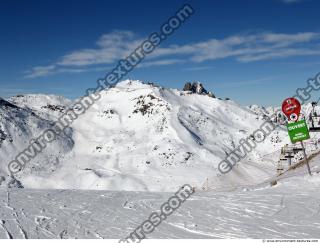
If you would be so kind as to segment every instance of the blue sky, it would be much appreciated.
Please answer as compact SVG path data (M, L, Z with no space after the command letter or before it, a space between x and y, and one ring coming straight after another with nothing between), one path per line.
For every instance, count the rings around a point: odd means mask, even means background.
M157 83L166 87L181 88L186 81L201 81L207 89L221 97L228 97L242 104L280 105L283 99L294 94L296 88L306 86L306 80L320 72L320 39L319 18L320 0L216 0L208 1L187 1L195 9L195 14L161 45L156 52L161 54L148 57L126 77ZM166 1L83 1L79 0L57 1L49 0L43 1L3 0L0 5L0 96L7 98L15 94L28 93L44 93L61 95L71 98L76 98L84 94L86 88L94 87L97 79L103 76L115 66L117 60L131 52L134 45L156 30L186 2L178 0Z

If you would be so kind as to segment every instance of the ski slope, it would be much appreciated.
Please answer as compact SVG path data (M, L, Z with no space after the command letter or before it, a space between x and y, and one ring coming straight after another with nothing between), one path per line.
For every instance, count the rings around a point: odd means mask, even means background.
M320 238L319 207L320 196L319 191L320 176L318 174L310 178L305 176L301 177L293 177L280 182L276 187L271 187L267 184L256 188L244 188L233 191L223 191L197 192L193 195L172 215L150 234L147 238L187 238L191 239L208 238L291 238L295 239ZM161 204L167 200L173 194L169 193L143 192L126 192L75 190L44 190L15 189L7 191L3 189L0 193L0 238L84 238L97 239L106 238L119 239L125 237L145 220L154 211L159 210Z

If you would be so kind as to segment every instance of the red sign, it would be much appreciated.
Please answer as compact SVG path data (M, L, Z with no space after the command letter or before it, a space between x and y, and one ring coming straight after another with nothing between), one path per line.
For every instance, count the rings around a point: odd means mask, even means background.
M288 98L283 102L282 106L282 110L283 112L287 117L289 121L297 121L299 117L301 109L301 105L299 101L297 99L293 98Z

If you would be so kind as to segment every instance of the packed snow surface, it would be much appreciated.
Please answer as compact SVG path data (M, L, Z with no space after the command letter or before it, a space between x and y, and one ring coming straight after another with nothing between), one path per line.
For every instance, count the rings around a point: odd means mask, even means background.
M147 238L253 238L304 238L320 238L320 209L319 205L320 199L319 188L320 178L318 174L311 179L306 177L293 178L275 187L270 187L232 191L233 192L201 192L193 194L178 210L159 225ZM149 217L152 212L159 211L160 205L168 200L172 193L141 192L131 192L60 190L41 190L16 189L7 191L0 191L0 238L110 238L117 239L124 238Z

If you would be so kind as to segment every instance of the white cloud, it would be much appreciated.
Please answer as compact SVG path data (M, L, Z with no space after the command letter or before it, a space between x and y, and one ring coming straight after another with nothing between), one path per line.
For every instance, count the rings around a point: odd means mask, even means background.
M251 80L242 80L234 82L228 82L218 83L217 82L216 87L225 88L236 88L248 86L257 85L261 85L267 83L265 82L270 82L284 77L283 75L280 75L276 76L271 76L259 78Z
M111 63L130 54L143 40L138 38L135 34L129 31L115 31L108 34L106 34L100 37L96 44L97 47L92 49L84 49L75 51L68 54L62 57L58 64L62 66L80 66Z
M84 68L74 67L66 67L55 65L51 65L47 66L40 66L34 67L30 70L25 72L25 74L24 78L30 79L33 78L38 78L60 73L79 73L88 72L107 71L107 67L92 67L88 68L82 67Z
M276 58L280 58L298 56L303 56L310 55L308 56L315 55L320 55L320 50L314 50L306 49L300 48L302 49L284 49L268 53L264 53L256 55L251 55L243 56L238 58L240 61L247 62L259 61L264 60L268 60Z
M38 66L34 67L29 71L26 72L25 78L35 78L45 76L51 75L49 74L54 71L56 67L56 65L49 65L47 66Z
M287 4L298 3L302 2L304 0L278 0L280 1Z
M216 67L212 66L193 66L195 67L191 67L183 68L183 70L188 71L201 71L206 70L213 69Z
M319 44L320 38L320 33L312 32L306 32L289 34L281 33L264 32L262 33L255 33L235 35L220 39L211 39L203 41L181 45L172 45L164 47L158 47L153 53L149 54L146 60L139 66L146 67L184 63L198 63L227 58L232 58L239 62L251 62L299 56L305 56L320 55L320 48ZM115 31L101 36L97 41L94 48L77 50L69 53L63 56L56 62L46 66L38 66L33 68L27 72L26 77L31 78L41 77L57 73L68 72L72 73L106 69L105 65L109 65L113 64L118 60L126 57L142 43L144 39L129 31Z
M183 61L185 60L175 59L162 59L164 60L149 61L145 62L138 66L139 67L145 67L156 66L171 65L181 63L185 62Z
M255 61L292 56L296 53L299 55L318 55L320 49L316 50L312 47L307 48L307 47L302 48L300 44L309 44L314 41L319 41L320 37L320 33L305 33L289 34L264 33L260 34L254 34L250 35L234 36L223 39L214 39L189 46L189 48L193 48L198 50L191 56L191 60L197 62L201 62L209 60L221 59L223 58L232 57L241 62ZM288 48L294 49L296 51L288 53ZM260 57L255 59L254 57Z

